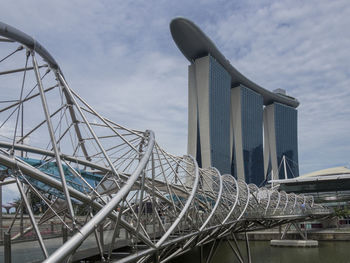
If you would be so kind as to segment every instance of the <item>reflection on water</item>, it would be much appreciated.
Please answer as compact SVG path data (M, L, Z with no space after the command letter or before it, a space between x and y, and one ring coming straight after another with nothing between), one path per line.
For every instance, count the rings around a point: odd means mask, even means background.
M319 247L315 248L304 248L282 247L271 247L268 241L250 241L252 261L254 263L301 263L305 262L310 263L350 263L350 241L319 241ZM233 263L238 261L229 246L227 242L222 242L215 255L211 263ZM188 262L191 263L199 263L200 261L199 255L200 255L199 249L195 249L187 254L173 260L172 263ZM245 254L245 247L244 242L240 242L241 251ZM204 253L209 253L210 246L205 246Z

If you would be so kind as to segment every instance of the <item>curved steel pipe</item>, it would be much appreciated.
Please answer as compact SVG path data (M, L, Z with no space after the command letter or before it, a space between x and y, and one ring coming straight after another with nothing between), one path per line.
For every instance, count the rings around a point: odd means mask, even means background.
M100 115L68 86L67 82L54 58L35 40L19 30L0 22L0 36L5 37L0 43L20 45L14 52L32 52L49 64L50 88L46 87L42 80L46 75L39 75L39 68L47 65L36 65L37 80L41 87L41 94L57 91L62 100L58 110L53 114L46 113L46 121L30 123L29 132L18 139L15 132L14 138L0 142L0 164L10 169L7 176L28 184L45 202L49 201L44 195L56 190L58 198L67 196L68 205L74 198L98 212L83 226L77 225L77 233L68 241L54 252L45 262L60 262L71 255L96 228L100 224L106 222L105 227L115 222L115 230L121 228L132 236L131 240L147 245L147 249L121 260L125 263L139 258L142 263L153 253L159 252L159 260L167 260L194 246L202 244L227 235L234 231L248 231L260 227L256 221L262 220L268 225L275 225L291 218L309 218L313 210L320 209L314 202L313 197L281 193L237 180L230 175L223 175L215 168L199 168L193 157L177 157L166 152L157 145L152 131L140 132L126 128ZM12 116L11 112L23 107L23 103L36 105L35 98L40 95L29 93L24 100L12 100L10 106L0 108L0 114ZM23 140L29 136L36 135L38 141L44 140L39 131L40 125L52 122L48 144L29 146ZM56 133L57 126L61 128L63 122L57 121L58 115L65 116L65 111L69 112L66 129L60 136ZM52 168L59 166L61 180L55 175L55 171L42 169L46 165ZM81 175L100 177L98 182L91 184ZM55 100L46 102L46 109L59 100L49 93L47 98ZM6 71L0 77L7 77L20 71L11 69ZM51 218L60 217L58 211L53 211ZM32 219L33 229L39 229L36 221ZM307 213L301 213L302 204L307 208ZM14 156L15 151L21 152L21 158ZM240 77L238 73L231 70L235 78ZM21 68L20 72L30 70L34 68ZM38 184L33 186L28 180L32 180ZM62 139L71 136L63 144ZM30 159L33 155L39 159ZM0 132L5 132L1 125ZM53 149L45 150L51 145ZM28 111L31 105L25 107ZM59 161L53 162L54 158ZM51 203L50 208L54 209Z

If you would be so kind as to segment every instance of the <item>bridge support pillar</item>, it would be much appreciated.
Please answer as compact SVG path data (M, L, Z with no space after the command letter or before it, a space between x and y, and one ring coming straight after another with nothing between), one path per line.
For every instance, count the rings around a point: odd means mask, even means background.
M104 227L102 222L99 226L99 230L100 242L103 249L104 247Z
M0 185L0 240L4 239L3 238L3 220L2 216L3 218L2 211L2 185Z
M306 240L307 240L306 229L306 225L305 228L305 235L303 232L300 227L298 223L293 223L293 224L295 228L303 239Z
M318 245L318 241L316 240L310 240L307 238L307 234L306 225L304 231L300 228L299 224L295 222L291 222L293 223L288 223L285 228L280 239L276 240L271 240L270 242L271 246L300 247L317 247ZM287 233L292 225L294 226L297 233L301 236L303 240L297 240L299 239L290 240L292 239L286 240L285 238Z
M215 255L222 242L223 239L219 239L219 241L218 241L215 239L212 244L211 247L210 251L206 259L206 263L210 263L212 259ZM205 254L203 253L201 253L201 256ZM203 258L203 263L204 261L204 256Z
M66 243L68 239L68 230L66 226L62 225L62 233L63 243Z
M11 263L11 234L7 232L5 232L4 235L4 262L7 263Z
M288 223L285 228L280 238L281 240L284 239L285 235L286 235L291 225L291 223Z
M245 239L247 254L248 259L248 263L251 263L251 257L250 248L248 234L249 233L245 232Z
M282 239L282 227L283 226L279 225L279 239Z
M154 255L154 263L159 263L159 253L157 250Z
M200 263L204 263L203 247L203 246L202 244L200 247Z
M227 238L227 241L228 243L231 248L231 249L234 253L236 257L240 263L244 263L243 259L239 250L239 248L236 242L236 241L235 239L236 249L229 238Z

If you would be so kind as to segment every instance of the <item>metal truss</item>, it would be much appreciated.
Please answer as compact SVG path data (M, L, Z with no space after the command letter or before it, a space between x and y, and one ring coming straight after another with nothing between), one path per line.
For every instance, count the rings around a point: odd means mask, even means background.
M156 143L154 134L151 130L139 131L127 128L103 117L69 86L61 69L52 56L33 38L6 24L0 22L0 84L2 93L0 104L0 157L1 185L13 184L21 197L16 215L7 230L13 239L19 239L28 232L35 232L43 254L44 262L62 262L72 257L88 237L93 236L102 259L112 261L111 255L117 239L127 239L135 251L117 262L145 262L150 260L164 262L192 248L237 232L281 224L294 220L326 215L328 211L314 204L313 197L285 193L243 182L227 174L221 175L216 168L200 168L192 156L175 156L166 152ZM73 236L52 253L48 253L40 226L51 221L60 222ZM32 225L19 232L15 232L12 225L23 216L26 210ZM33 196L41 203L41 213L37 217L31 203ZM101 239L101 231L109 234Z

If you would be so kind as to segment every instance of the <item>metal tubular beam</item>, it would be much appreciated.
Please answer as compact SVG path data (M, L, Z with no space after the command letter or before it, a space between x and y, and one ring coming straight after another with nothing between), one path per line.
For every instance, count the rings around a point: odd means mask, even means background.
M246 187L247 193L247 200L245 205L243 209L242 210L241 214L240 215L237 219L238 222L244 214L247 209L248 205L249 205L250 195L250 191L248 185L243 182L243 183Z
M115 239L119 233L120 225L120 221L123 211L122 212L123 207L121 207L121 211L120 209L117 220L116 219L114 228L111 242L109 246L107 259L110 260L111 258L112 250L114 249Z
M6 181L0 182L0 186L4 186L4 185L16 183L16 180L15 179L11 179Z
M77 158L78 157L71 156L64 154L60 153L62 154L60 155L62 160L68 161L82 165L90 168L91 169L96 169L102 172L109 173L107 172L112 172L112 170L106 167L93 163L93 162ZM54 157L55 156L53 152L51 151L33 147L33 146L24 145L20 144L15 144L14 147L15 150L21 150L32 153L39 154L46 156L50 156ZM6 142L0 141L0 147L8 148L12 148L12 143L8 143ZM172 187L176 190L184 193L187 194L187 191L184 190L174 185ZM156 192L157 193L155 193L158 198L162 198L165 201L169 201L168 199ZM158 180L154 179L155 184L163 184L163 182ZM121 174L121 178L128 179L128 176ZM138 185L138 181L134 184Z
M15 73L26 71L32 70L35 68L33 67L28 67L26 68L22 68L16 69L5 71L0 72L0 76L3 75L5 75ZM42 66L38 66L38 68L49 67L46 65L40 65Z
M17 184L17 185L29 215L30 220L32 224L36 234L38 238L39 243L45 257L46 258L48 258L48 253L45 246L44 242L37 224L36 223L33 211L27 198L21 182L20 181L17 176L16 180Z
M97 117L108 127L120 138L124 141L124 143L128 144L135 152L139 153L139 151L122 136L110 123L94 110L93 109L89 104L84 101L81 97L72 90L69 91L78 98L93 114Z
M75 217L73 208L69 192L67 188L66 180L61 161L59 150L57 145L53 127L46 98L41 78L37 62L35 56L34 52L32 52L32 59L35 75L36 77L39 90L43 108L46 119L46 123L47 123L52 145L55 155L56 160L56 164L58 168L61 179L62 185L68 208L68 210L71 216L73 221L73 226L75 223Z
M216 173L217 173L219 180L219 190L217 199L215 204L210 214L206 220L200 228L199 231L202 231L206 226L209 222L212 217L213 217L218 206L221 200L223 187L221 174L220 173L216 168L213 168Z
M75 131L85 158L89 161L90 161L90 157L88 153L85 145L85 141L83 140L81 132L79 127L77 118L73 108L73 103L69 95L66 90L67 89L63 89L63 92L65 96L67 103L69 106L69 111L72 121ZM60 69L55 69L56 80L57 79L59 79L59 77L61 74ZM60 85L61 87L64 85Z
M159 247L169 236L172 233L179 223L189 208L196 193L198 186L199 178L199 174L198 167L197 163L192 156L189 156L193 162L193 163L195 167L195 178L192 190L182 210L175 220L171 226L158 242L156 243L156 247Z
M226 240L228 241L230 248L231 246L231 249L234 253L237 259L238 259L240 263L244 263L244 262L240 255L233 245L229 239Z
M72 101L76 107L80 115L83 119L85 121L86 125L89 130L91 134L94 138L96 143L100 149L109 165L114 174L119 178L119 174L115 168L112 161L111 162L110 158L103 147L95 132L89 123L75 99L68 85L62 75L59 72L58 77L65 89L64 89L68 94L69 97Z
M11 250L11 234L7 232L4 233L4 238L3 242L4 246L4 262L7 263L11 263L12 259Z
M112 199L92 218L80 229L78 233L74 235L71 239L58 249L47 259L42 262L47 263L60 262L76 249L91 233L95 228L95 226L99 224L111 213L124 197L128 194L130 190L133 186L135 182L139 177L143 169L145 168L153 150L154 144L154 135L152 131L148 131L149 135L149 139L148 143L147 148L138 166L134 172L129 179Z
M0 113L1 113L7 110L17 106L22 103L26 102L34 98L35 98L41 94L39 93L37 93L31 96L28 96L21 101L17 100L12 104L6 107L0 109ZM48 92L54 89L55 87L56 89L56 86L52 86L52 87L47 88L43 91L46 92ZM22 141L23 138L21 138L18 142Z
M21 160L11 158L0 153L0 163L12 169L15 169L19 168L22 172L22 173L42 182L45 182L46 184L59 190L62 190L62 186L60 182L53 178L21 161ZM89 196L69 186L68 185L68 189L72 197L77 199L85 203L90 204L95 208L99 210L103 208L103 206L95 201ZM121 219L122 226L132 233L138 236L142 241L151 246L154 246L149 240L140 233L136 233L134 229L128 223ZM117 219L117 214L111 213L108 215L113 219Z
M0 111L6 120L0 127L0 133L4 132L5 141L0 141L0 165L8 168L1 171L1 179L0 186L16 182L24 204L28 209L33 226L21 231L15 238L33 229L37 233L40 245L46 258L48 256L38 227L42 223L58 218L63 226L67 226L61 216L62 212L65 216L67 208L77 232L43 262L61 262L65 259L71 260L73 254L89 235L95 232L99 253L104 261L103 233L102 224L106 223L106 227L115 222L111 241L108 245L108 260L111 261L111 255L119 230L136 245L136 251L117 262L129 262L137 260L141 263L149 261L153 255L156 262L165 262L188 251L193 247L213 242L207 261L213 257L218 245L225 238L232 233L236 246L228 241L239 262L244 261L234 236L234 232L244 232L246 237L246 245L249 263L251 259L247 231L275 226L327 215L326 211L318 211L321 206L315 205L312 197L277 192L273 189L261 188L235 179L230 175L222 175L214 168L199 169L197 163L191 156L177 157L166 152L156 144L153 132L149 131L145 133L124 127L102 116L69 87L56 61L36 40L12 27L0 22L0 44L5 41L7 46L14 46L0 61L14 59L15 52L23 50L32 53L33 67L12 64L0 73L1 81L18 77L17 72L26 71L35 76L37 83L24 99L12 98L2 102L4 106ZM22 184L26 184L46 205L44 214L37 224L26 198ZM12 126L13 114L19 106L21 111L21 138L6 138L6 125ZM74 213L72 203L74 199L81 201L91 214L84 223L78 222L74 224ZM30 110L39 95L45 117L39 121L28 118L24 123L24 116L30 116L23 109ZM42 139L42 126L47 122L47 136L52 145L52 150L46 150L47 142L42 146L32 145L24 145L24 139L30 137L37 141ZM50 96L46 93L52 90L58 92L59 100L52 103L57 108L57 101L61 107L50 115L48 106L51 106ZM230 70L232 76L258 88L262 92L266 92L240 75L236 70L225 64ZM21 151L21 158L9 155L9 150ZM56 85L44 90L43 78L49 83L53 82ZM276 94L265 94L267 101L277 99ZM39 66L35 56L42 58L47 64ZM44 76L40 76L40 67L49 67ZM55 159L57 167L53 165L55 171L47 171L45 167L54 164ZM49 196L53 192L58 199L51 204ZM15 219L21 210L21 221L23 225L23 210L17 209ZM211 50L219 57L215 47L211 46ZM21 87L32 87L31 83L24 86L25 78ZM100 226L100 239L96 232ZM39 92L31 95L38 86ZM21 176L15 177L16 171L20 172ZM207 40L200 31L193 30L202 34L203 40ZM23 133L24 125L28 133ZM56 201L65 197L66 201ZM298 101L292 101L296 107ZM56 131L60 132L56 140ZM313 215L315 210L320 214ZM98 119L98 123L94 123L94 119ZM14 220L8 230L12 228ZM284 233L289 229L290 223Z
M13 42L15 41L5 38L0 38L0 42Z
M232 214L236 208L237 202L238 204L239 193L239 189L237 181L233 176L225 174L225 175L222 176L229 176L233 179L236 186L236 188L237 190L235 199L231 209L224 220L223 220L222 224L225 224Z
M248 263L251 263L251 255L249 241L248 234L249 233L245 232L245 238L247 253L248 259Z

